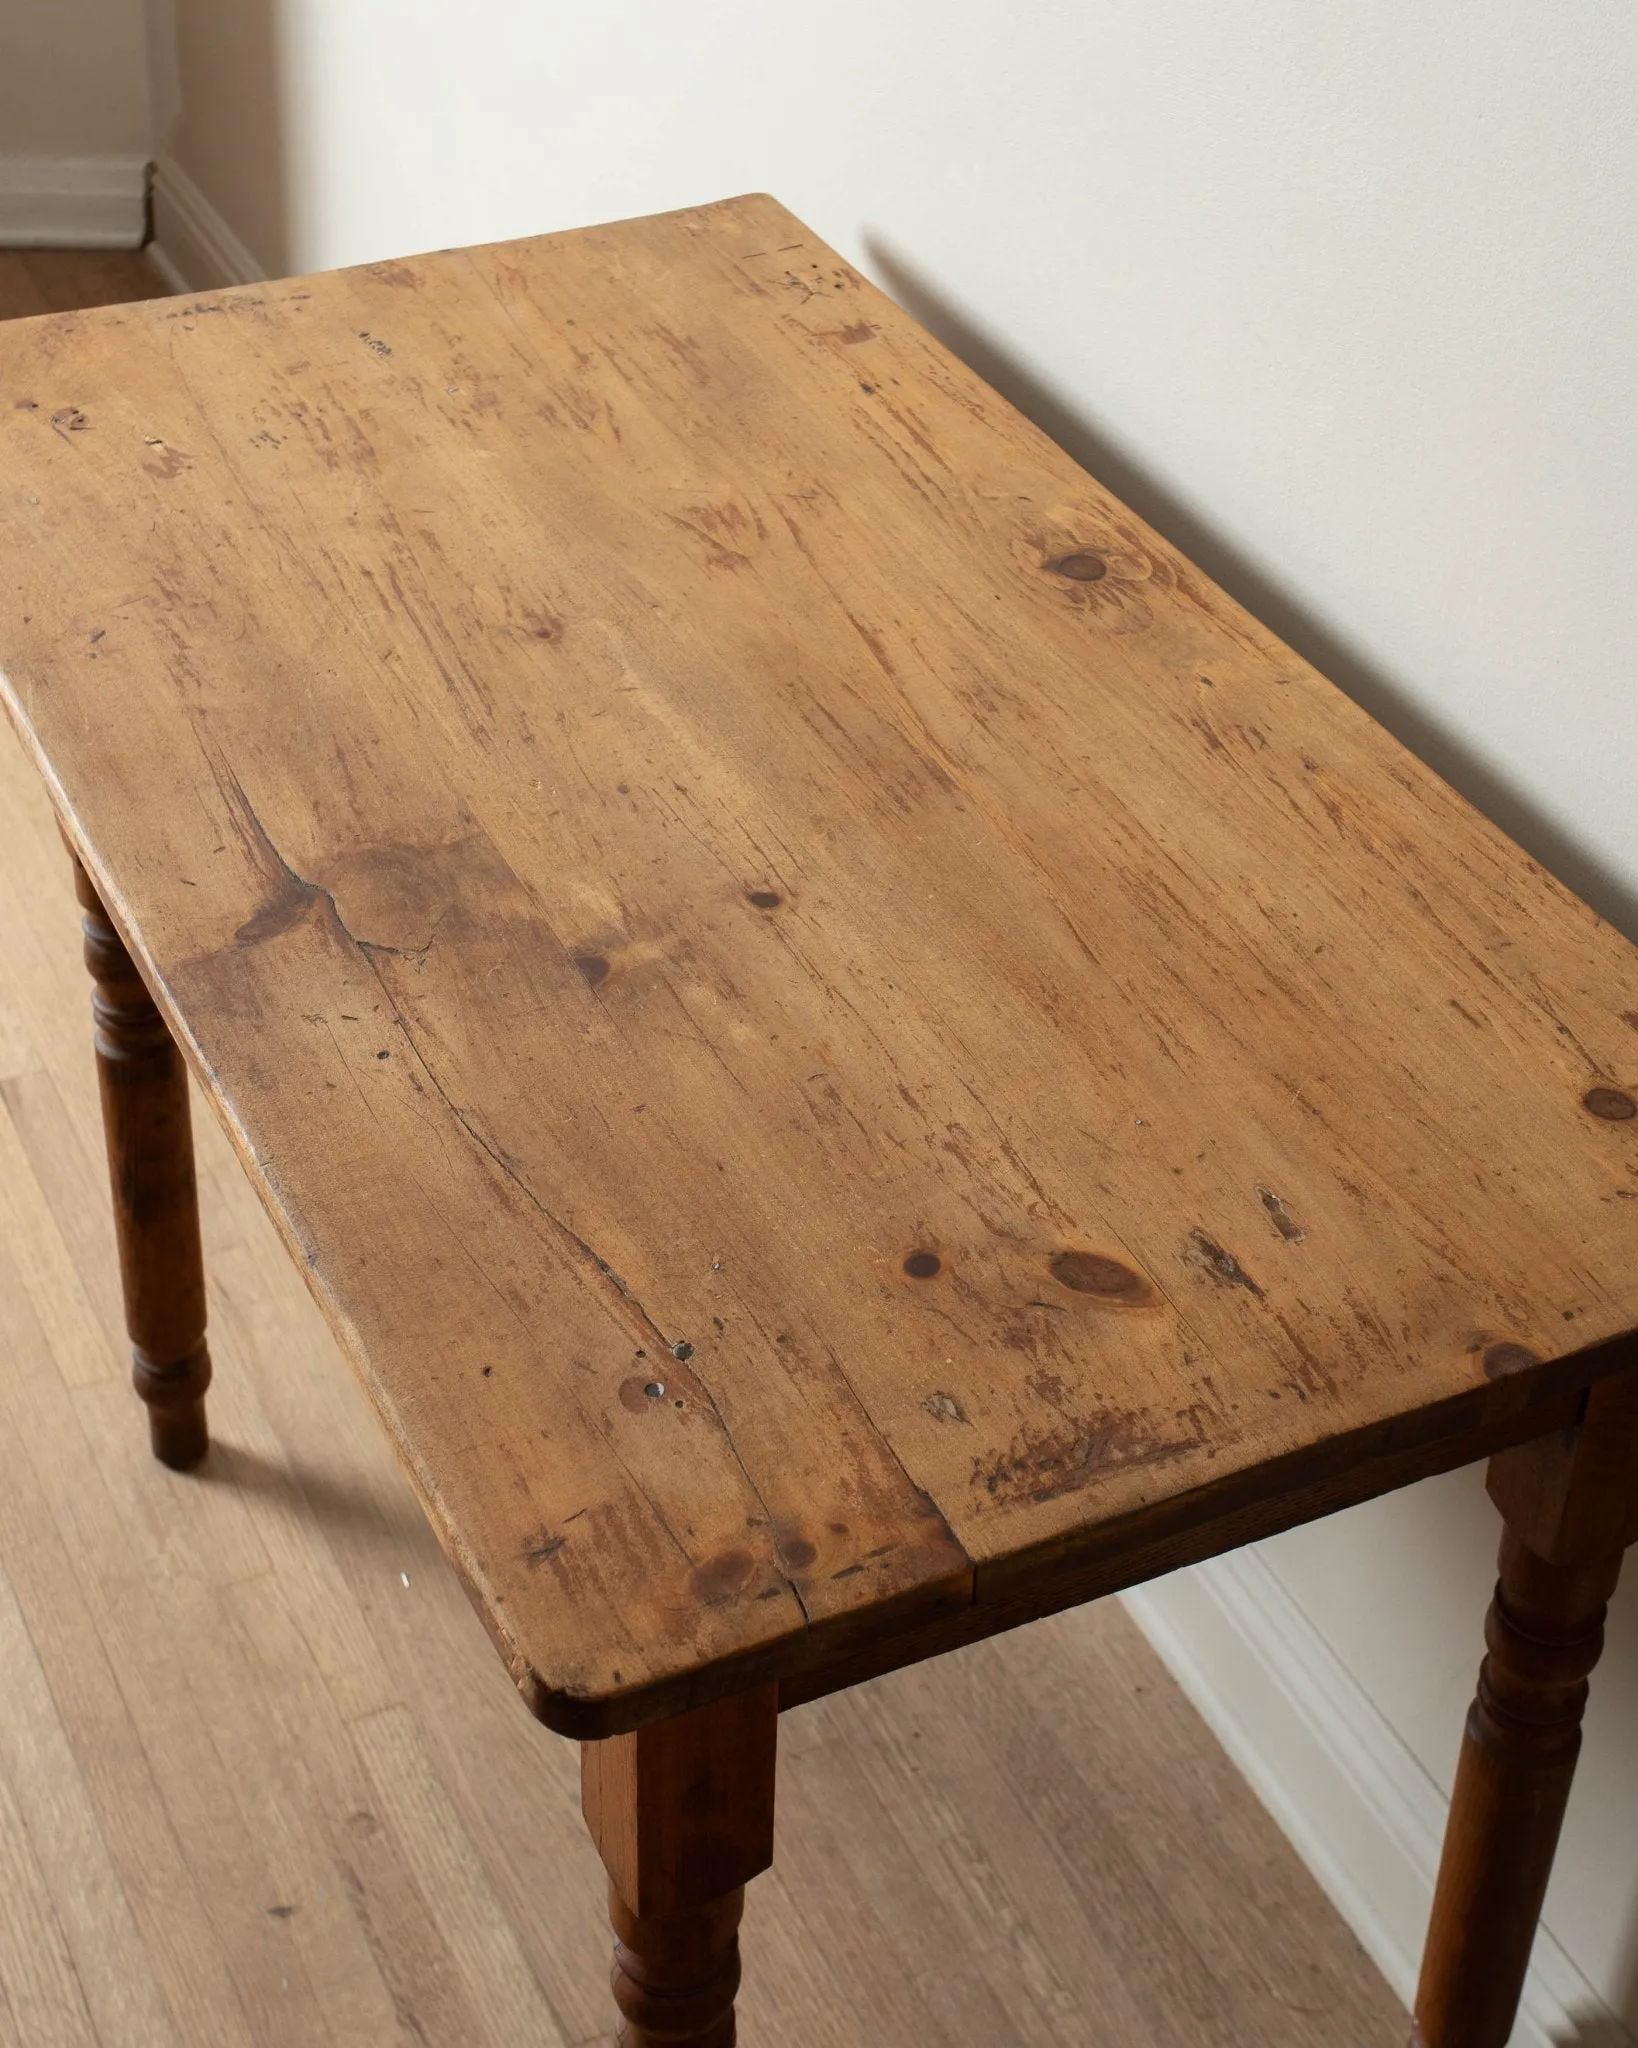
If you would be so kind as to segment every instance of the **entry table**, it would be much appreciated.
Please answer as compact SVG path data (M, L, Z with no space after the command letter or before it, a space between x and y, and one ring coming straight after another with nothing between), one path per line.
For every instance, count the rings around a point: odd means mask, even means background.
M1485 1455L1507 1533L1418 2003L1427 2048L1501 2048L1511 2022L1567 1791L1604 1604L1638 1523L1638 967L1633 950L770 199L754 197L644 221L0 329L0 672L78 865L128 1319L158 1457L185 1466L206 1456L204 1304L184 1062L200 1082L362 1382L531 1711L583 1745L585 1812L612 1879L616 1990L630 2043L730 2043L742 1887L770 1862L778 1710Z

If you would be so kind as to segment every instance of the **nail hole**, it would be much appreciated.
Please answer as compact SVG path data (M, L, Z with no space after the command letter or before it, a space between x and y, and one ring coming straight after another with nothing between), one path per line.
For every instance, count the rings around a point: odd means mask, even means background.
M941 1422L956 1423L967 1423L969 1418L959 1399L946 1391L938 1390L928 1395L921 1405L932 1418Z
M666 1392L665 1383L658 1381L652 1381L646 1384L643 1391L650 1400L657 1400L663 1398Z

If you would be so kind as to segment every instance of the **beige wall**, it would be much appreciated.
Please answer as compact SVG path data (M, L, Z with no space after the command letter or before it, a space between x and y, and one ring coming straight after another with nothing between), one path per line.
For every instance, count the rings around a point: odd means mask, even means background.
M299 266L290 238L284 134L291 112L281 70L281 14L278 0L147 0L156 141L160 155L180 165L266 272L277 275Z
M146 156L150 145L142 0L0 0L0 157L31 156L65 157Z

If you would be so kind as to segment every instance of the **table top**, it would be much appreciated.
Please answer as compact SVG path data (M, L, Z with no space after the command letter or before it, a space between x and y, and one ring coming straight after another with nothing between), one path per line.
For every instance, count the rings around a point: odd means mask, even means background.
M371 1396L514 1671L554 1726L594 1734L1004 1598L1042 1603L1074 1564L1383 1448L1451 1437L1632 1359L1638 1310L1638 962L1627 945L770 199L754 197L650 220L0 328L0 661L8 703L91 870Z

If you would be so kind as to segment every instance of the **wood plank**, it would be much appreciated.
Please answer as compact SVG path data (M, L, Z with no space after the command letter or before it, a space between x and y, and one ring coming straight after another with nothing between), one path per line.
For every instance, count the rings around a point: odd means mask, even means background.
M0 249L0 320L163 296L167 289L142 251Z
M88 1299L72 1255L48 1205L41 1200L24 1139L13 1118L14 1092L0 1083L0 1223L21 1284L26 1291L63 1378L71 1386L89 1385L118 1376L128 1369L128 1346L114 1339ZM43 1076L28 1076L29 1080L48 1088Z
M400 1708L388 1708L353 1723L353 1738L369 1774L377 1809L389 1820L425 1898L437 1903L440 1925L452 1953L463 1989L482 2030L477 2039L496 2048L523 2041L538 2042L545 2048L564 2048L564 2038L523 1956L514 1931L498 1910L486 1879L465 1838L452 1805L429 1765L410 1717Z
M68 1946L10 1789L0 1784L0 1922L0 1982L18 2039L45 2048L94 2048L96 2039Z
M122 1532L103 1524L98 1537L64 1540L32 1463L44 1453L55 1494L88 1484L72 1424L64 1429L60 1391L45 1412L54 1427L45 1430L37 1393L49 1389L54 1367L19 1286L0 1286L0 1395L9 1426L0 1435L0 1547L8 1579L76 1754L84 1761L87 1785L162 1995L185 2048L250 2048L252 2039L186 1857L161 1789L168 1775L167 1737L174 1740L184 1772L195 1766L185 1725L148 1720L158 1754L157 1771L143 1740L140 1679L123 1668L99 1630L91 1594L137 1610L138 1626L147 1619L154 1655L163 1655L163 1631L138 1597L119 1602L115 1568L126 1550ZM109 1927L103 1939L117 1941L118 1927ZM11 1270L1 1247L0 1267Z
M74 1977L74 1992L66 1994L62 1983L41 1988L47 2003L83 2003L88 2037L108 2048L176 2048L177 2040L118 1871L112 1859L44 1671L9 1583L0 1582L0 1682L7 1710L0 1718L0 1769L11 1803L4 1822L25 1841L48 1891ZM21 2016L24 2004L13 1998L13 2011Z
M5 693L93 870L535 1710L571 1733L610 1732L754 1681L843 1662L974 1608L1039 1611L1111 1556L1205 1526L1227 1495L1295 1496L1356 1459L1411 1476L1617 1362L1638 1321L1638 1052L1632 951L781 210L756 198L661 219L8 329L6 556Z
M4 996L0 996L0 1082L12 1081L34 1064L36 1057L20 1015Z
M279 1902L292 1918L315 1911L337 1916L336 1901L324 1895L339 1883L345 1899L338 1916L367 1945L368 1962L352 1947L351 1967L319 1981L327 2005L345 2005L348 2015L338 2033L359 2028L364 2041L477 2041L482 2031L444 1931L441 1898L419 1890L393 1828L377 1810L371 1781L345 1724L347 1717L318 1671L306 1634L306 1611L290 1612L278 1578L235 1589L232 1599L236 1619L255 1651L293 1807L329 1837L330 1868L313 1865L320 1885L304 1899ZM390 2000L390 2013L379 2010L383 1988Z

